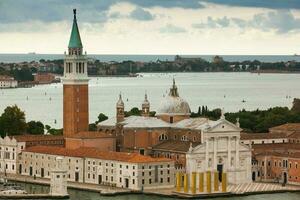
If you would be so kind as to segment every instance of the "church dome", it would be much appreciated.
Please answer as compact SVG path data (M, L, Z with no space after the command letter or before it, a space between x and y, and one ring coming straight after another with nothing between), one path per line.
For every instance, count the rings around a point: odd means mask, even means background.
M175 80L173 80L173 84L168 95L163 99L161 103L157 112L157 115L190 115L191 113L191 111L189 105L185 100L180 97L179 96L177 89L177 87L175 84Z

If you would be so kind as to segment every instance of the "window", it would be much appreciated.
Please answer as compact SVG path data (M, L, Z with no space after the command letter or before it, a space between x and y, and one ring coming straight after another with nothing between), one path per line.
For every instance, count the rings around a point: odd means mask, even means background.
M171 116L170 119L170 123L173 123L173 116Z
M181 137L181 141L188 141L188 137L185 135L184 135Z
M149 179L149 184L153 183L152 182L152 179Z
M163 178L160 178L160 183L163 183Z
M163 133L163 135L162 133L159 137L159 141L167 140L168 139L167 135Z
M132 179L132 184L135 184L135 179Z
M142 176L144 176L144 172L142 172Z
M144 179L142 179L142 183L144 186Z
M122 178L119 178L119 182L122 183Z
M113 176L111 176L111 181L113 181Z

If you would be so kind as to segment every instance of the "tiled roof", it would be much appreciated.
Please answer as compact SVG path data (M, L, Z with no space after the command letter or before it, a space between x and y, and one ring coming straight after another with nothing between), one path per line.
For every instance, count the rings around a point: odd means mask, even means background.
M300 131L300 123L287 123L279 126L277 126L270 128L270 130L274 130L289 131Z
M64 139L63 135L31 135L27 134L29 135L22 135L10 136L14 138L19 142L28 142L37 141L54 140L62 140Z
M263 156L270 156L277 157L292 158L300 158L300 152L291 152L293 153L283 152L265 151L260 153L259 153L255 155L256 157Z
M156 145L152 148L153 150L162 151L170 151L186 153L189 150L191 142L187 141L181 141L173 140L169 140ZM200 144L200 142L193 142L192 145L192 147L194 147Z
M151 117L135 116L132 116L125 118L124 122L121 123L124 124L124 128L166 128L170 127L170 124L162 120L155 117Z
M300 131L296 131L298 132L295 132L289 135L288 138L295 139L300 139Z
M241 133L241 140L258 139L271 139L286 138L286 135L281 133Z
M101 151L95 148L83 147L76 149L69 149L61 147L49 146L33 146L35 147L30 147L25 150L24 151L24 152L28 152L46 154L62 156L76 157L85 158L91 158L107 160L113 160L125 162L136 163L142 163L163 162L172 162L172 160L171 159L163 158L153 158L149 156L144 156L136 153L114 152L109 152Z

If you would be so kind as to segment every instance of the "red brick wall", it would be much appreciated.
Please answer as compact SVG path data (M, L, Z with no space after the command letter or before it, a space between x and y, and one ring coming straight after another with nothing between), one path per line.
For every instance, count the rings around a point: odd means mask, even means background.
M68 137L73 135L79 132L86 131L88 131L89 117L88 112L89 114L88 107L89 109L88 102L88 85L86 84L84 85L64 85L63 88L63 128L64 136Z

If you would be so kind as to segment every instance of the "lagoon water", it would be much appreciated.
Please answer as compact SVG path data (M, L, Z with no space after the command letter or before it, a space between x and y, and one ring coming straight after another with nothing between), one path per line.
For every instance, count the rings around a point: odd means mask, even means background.
M102 196L98 193L69 189L68 191L70 195L70 200L171 200L175 198L160 197L158 196L152 196L136 194L132 195L124 195L112 197L108 197ZM283 200L281 199L290 200L299 200L300 198L300 193L280 193L276 194L269 194L255 195L239 197L221 198L214 198L214 200L229 200L227 199L234 200ZM24 187L28 193L47 193L49 192L49 188L48 186L44 186L31 184L20 183L20 185L24 186Z
M286 106L291 107L293 98L300 97L300 74L266 74L238 73L147 73L135 78L127 77L95 77L91 78L89 88L89 99L90 123L94 122L97 118L98 114L102 112L111 117L115 116L115 104L118 98L118 95L121 91L124 102L126 111L134 107L140 107L146 90L151 104L151 110L156 110L163 98L167 93L172 83L172 78L176 78L176 83L179 89L179 95L188 101L192 111L198 111L198 106L207 105L209 109L220 108L224 108L226 112L231 112L243 109L251 110L258 109L264 109L276 106ZM0 114L7 106L15 104L19 106L26 114L27 121L32 120L39 120L46 124L58 128L62 127L62 83L47 85L41 85L30 88L4 89L0 90Z

